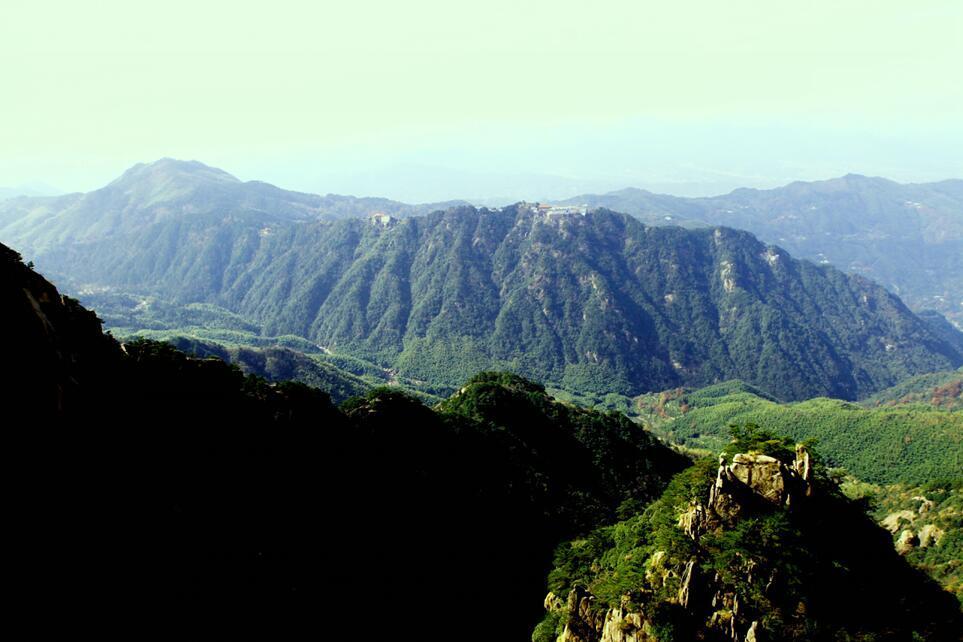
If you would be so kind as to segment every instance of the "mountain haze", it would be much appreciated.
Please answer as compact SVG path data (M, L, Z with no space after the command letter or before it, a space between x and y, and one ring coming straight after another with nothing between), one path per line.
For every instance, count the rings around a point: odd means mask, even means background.
M331 195L324 196L284 190L269 184L257 181L243 182L228 173L196 161L183 161L166 158L153 163L135 165L105 187L88 193L78 193L54 197L18 197L0 203L0 238L34 255L65 244L81 243L138 232L156 223L205 220L227 224L268 224L293 221L327 219L383 213L399 216L420 214L453 204L409 205L386 199Z

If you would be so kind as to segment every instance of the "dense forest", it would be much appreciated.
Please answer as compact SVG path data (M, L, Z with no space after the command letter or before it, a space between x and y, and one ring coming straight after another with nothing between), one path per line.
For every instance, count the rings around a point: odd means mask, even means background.
M923 484L929 481L957 477L963 465L963 413L951 411L960 401L951 394L956 388L951 382L927 396L927 403L881 404L875 402L860 405L836 399L818 398L792 403L781 403L755 388L737 380L694 390L680 388L630 399L616 395L596 400L599 408L621 409L667 440L690 448L717 451L729 441L728 425L751 423L798 440L811 442L830 464L844 469L866 482ZM955 373L919 377L915 382L954 381ZM899 391L919 384L908 383L892 390Z

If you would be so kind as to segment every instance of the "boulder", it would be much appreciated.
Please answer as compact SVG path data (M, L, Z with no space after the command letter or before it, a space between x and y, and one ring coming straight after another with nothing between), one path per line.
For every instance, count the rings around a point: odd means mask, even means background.
M930 546L939 544L945 533L942 529L933 524L927 524L920 529L919 534L919 546L922 548L926 548Z
M920 541L914 531L910 529L904 529L901 533L896 543L896 550L901 554L905 554L914 548L919 545Z
M786 479L783 470L783 465L779 460L766 455L751 453L739 453L734 456L730 470L734 477L750 488L757 494L774 503L782 503L786 496Z

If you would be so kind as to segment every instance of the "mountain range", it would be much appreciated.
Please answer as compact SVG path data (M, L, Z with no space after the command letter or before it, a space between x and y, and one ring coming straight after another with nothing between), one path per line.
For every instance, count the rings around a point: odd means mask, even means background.
M650 225L725 226L748 230L765 242L777 245L797 256L871 278L901 297L913 311L937 310L959 325L963 324L963 192L963 179L921 184L902 184L881 178L853 174L816 182L796 182L773 190L741 189L717 197L684 198L629 188L603 194L584 194L561 202L627 213ZM253 216L263 220L360 217L381 213L397 217L417 215L468 203L464 201L411 205L382 198L308 194L283 190L259 181L242 182L227 173L195 161L164 160L135 166L109 185L89 193L53 197L19 196L0 203L0 237L35 258L36 254L61 243L88 240L138 224L180 214L197 215L229 212L238 217Z
M631 189L603 194L585 194L566 201L625 212L649 221L688 225L728 226L750 231L764 241L778 245L796 256L820 263L830 263L845 271L869 277L896 293L914 310L935 309L963 325L963 179L923 184L901 184L881 178L851 174L840 178L814 182L797 182L771 190L739 189L727 195L703 198L680 198Z
M260 183L242 183L225 173L199 164L166 160L135 167L103 190L46 201L15 199L0 207L0 239L18 243L41 269L74 293L114 290L160 296L182 303L214 303L258 325L265 334L302 336L330 351L364 358L412 379L455 385L480 369L507 368L573 390L630 394L739 378L787 401L821 395L849 399L864 397L911 375L955 368L963 363L958 332L943 321L917 317L895 296L869 280L793 258L778 246L764 244L748 233L723 227L691 229L646 226L633 217L607 210L548 210L523 203L493 210L462 206L401 219L384 212L361 218L322 210L320 197L288 192Z

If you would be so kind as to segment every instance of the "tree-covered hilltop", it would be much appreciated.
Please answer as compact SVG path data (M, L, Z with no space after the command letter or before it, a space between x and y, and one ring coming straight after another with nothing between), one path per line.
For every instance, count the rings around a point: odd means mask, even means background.
M956 477L963 468L963 413L950 411L947 407L922 404L863 406L836 399L819 398L793 403L781 403L742 382L732 381L695 390L677 389L624 401L636 419L667 440L691 448L716 451L728 441L727 425L751 423L801 441L813 440L815 449L832 464L843 468L862 480L882 484L901 482L920 485L932 480Z
M963 626L963 618L953 597L908 564L894 551L886 533L867 518L859 505L843 497L804 447L752 428L742 428L718 463L706 458L677 476L659 499L637 515L558 547L555 568L549 575L545 618L531 637L536 642L609 642L715 640L955 640Z
M274 382L294 381L318 388L330 395L333 403L339 404L351 397L362 395L372 387L372 382L324 361L312 358L302 353L282 347L255 348L239 346L226 346L216 343L176 335L167 342L186 354L201 357L213 357L238 366L244 374L255 375Z
M910 378L865 399L860 402L863 406L871 408L889 406L921 405L946 410L963 410L963 368L956 371L925 374Z
M268 336L296 334L337 353L363 358L412 379L453 386L481 369L508 369L573 390L635 394L682 385L702 385L739 377L787 400L827 395L854 400L915 374L959 367L963 356L882 288L863 279L793 259L777 247L763 245L747 233L722 228L695 230L647 227L628 216L605 211L577 214L534 213L525 205L495 211L461 208L403 220L277 221L268 224L203 215L160 221L122 236L64 245L37 258L41 266L81 284L126 289L181 302L215 304L258 326Z
M100 332L100 321L23 264L15 253L0 246L0 296L11 341L3 371L3 408L12 441L12 507L8 513L17 561L9 580L17 590L16 610L39 638L96 631L101 637L171 638L188 630L206 637L260 637L282 633L330 636L360 635L409 622L420 639L521 639L538 618L537 603L555 544L650 501L688 461L620 416L576 408L551 399L541 387L514 375L487 373L473 378L444 404L432 409L397 389L375 388L335 408L326 393L297 383L269 383L219 359L190 357L167 344L142 339L121 343ZM373 610L383 621L357 621L351 614ZM485 616L465 617L468 606Z

